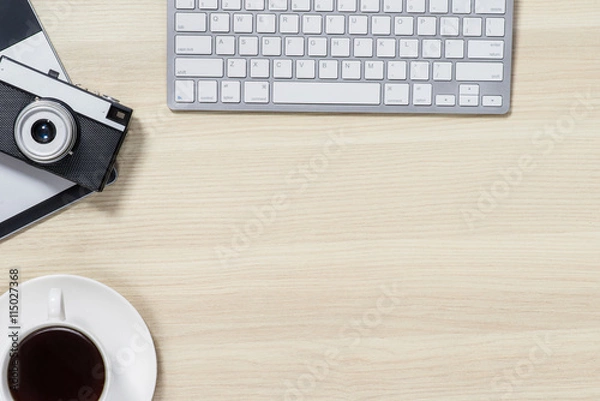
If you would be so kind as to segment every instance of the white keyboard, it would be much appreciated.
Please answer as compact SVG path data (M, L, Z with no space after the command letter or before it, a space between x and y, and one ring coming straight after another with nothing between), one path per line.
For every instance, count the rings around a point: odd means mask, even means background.
M168 0L168 104L172 110L191 110L319 112L502 114L508 112L510 104L513 0Z

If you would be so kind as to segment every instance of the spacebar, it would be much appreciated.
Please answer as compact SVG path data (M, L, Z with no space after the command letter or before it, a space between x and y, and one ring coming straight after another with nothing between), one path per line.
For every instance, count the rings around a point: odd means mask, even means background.
M334 83L312 82L276 82L273 86L273 103L286 104L333 104L372 105L380 105L380 84L376 83Z

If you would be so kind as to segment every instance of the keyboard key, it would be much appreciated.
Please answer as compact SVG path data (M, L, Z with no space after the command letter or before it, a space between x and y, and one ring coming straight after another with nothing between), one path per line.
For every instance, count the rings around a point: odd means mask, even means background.
M361 79L361 61L342 61L342 79L358 80Z
M183 77L223 77L224 63L223 59L200 59L178 58L175 61L175 68L176 76Z
M195 0L176 0L175 5L176 8L179 9L189 9L191 10L195 8Z
M412 36L414 32L414 17L395 17L394 23L395 31L394 30L395 35L408 36Z
M268 59L252 59L251 62L250 76L253 78L268 78L270 74L270 70L269 66L270 62Z
M216 10L218 7L218 1L216 0L199 0L199 8L201 9L212 10Z
M431 84L414 84L413 87L413 105L418 106L430 106L432 103L432 91L433 89Z
M441 40L437 39L427 39L422 41L422 46L423 58L431 59L429 58L437 59L441 58L442 44Z
M419 17L417 22L418 30L418 35L425 36L435 36L437 32L436 25L437 27L437 18L433 17Z
M407 61L390 61L387 66L388 78L390 80L405 80L407 77Z
M503 37L505 34L505 18L486 18L486 35L489 37Z
M503 103L503 99L502 96L483 96L482 99L482 105L485 107L502 107Z
M504 64L496 62L495 63L473 62L456 62L456 81L502 81L504 78Z
M482 18L463 18L463 36L482 36Z
M377 39L377 56L383 58L392 58L396 56L396 39Z
M272 11L287 11L288 7L287 4L287 0L268 0L269 10Z
M331 57L350 57L350 38L333 38L331 41Z
M354 40L354 57L373 57L373 39L369 38L358 38Z
M233 29L235 33L253 33L253 14L235 14L233 17Z
M502 59L504 56L504 41L492 41L472 40L468 41L468 58L475 59Z
M457 105L456 104L456 96L454 95L438 95L437 94L435 104L436 102L436 106L444 106L448 107Z
M249 11L262 11L265 9L265 5L264 0L245 0L245 9Z
M417 58L419 55L419 41L415 39L400 39L399 53L401 58Z
M310 14L308 15L304 15L303 18L302 28L302 32L306 34L321 34L322 30L322 15Z
M338 79L338 61L334 60L319 60L319 79Z
M254 56L258 55L258 38L250 36L242 36L239 40L239 54L242 56Z
M387 16L377 16L371 18L372 24L372 35L390 35L391 31L391 21L392 23L391 17Z
M289 79L293 77L292 72L292 60L274 60L273 65L273 74L274 78L283 79Z
M229 59L227 62L227 76L230 78L246 78L247 74L247 59Z
M425 11L425 0L406 0L407 4L407 11L410 13L424 13Z
M240 93L241 85L239 81L222 81L221 84L221 101L224 103L240 103L241 97Z
M341 12L355 12L357 8L357 4L356 1L358 0L338 0L337 3L337 10Z
M257 33L268 33L272 34L276 32L276 14L258 14L256 18L257 19L256 28Z
M229 14L221 13L212 13L210 16L210 28L212 32L230 32L230 23Z
M430 0L430 12L433 13L448 13L449 9L448 0Z
M296 77L300 79L314 79L316 75L315 74L315 67L316 65L315 60L296 60Z
M292 10L301 12L310 11L311 9L311 0L292 0Z
M374 13L379 12L379 0L360 0L361 5L360 10L363 12L372 12Z
M365 64L365 79L370 80L382 80L384 76L384 61L366 61Z
M480 88L479 85L467 84L463 84L459 86L459 94L462 96L470 95L475 96L479 96L480 92Z
M195 99L194 97L195 93L194 91L195 83L193 80L176 80L175 85L175 101L179 103L193 103Z
M442 36L459 36L459 22L460 24L459 18L455 17L443 17L440 21L440 31Z
M238 11L242 9L242 0L223 0L222 6L223 10L232 11Z
M280 32L284 34L297 34L299 31L299 16L296 14L284 14L280 16Z
M351 16L349 23L349 33L355 35L366 35L368 32L368 18L365 16Z
M384 89L384 105L409 105L409 93L410 89L409 84L385 84Z
M235 55L235 36L218 36L215 38L216 44L216 55Z
M287 37L285 45L285 52L286 56L304 56L305 40L303 37Z
M452 10L453 13L458 14L467 14L471 13L471 0L452 0L453 5Z
M278 56L282 54L282 41L281 37L262 37L262 56Z
M475 12L478 14L504 14L506 11L506 0L476 0L475 7Z
M410 76L412 80L429 80L429 62L415 61L410 63Z
M218 98L217 97L217 81L198 81L198 101L201 103L216 103Z
M459 96L459 105L463 107L475 107L479 106L479 96L467 95L463 95Z
M247 103L269 103L270 92L269 94L270 85L269 82L246 82L244 90L244 101Z
M395 13L399 13L402 12L402 0L384 0L383 3L383 12Z
M464 57L464 40L460 39L455 40L446 40L445 45L445 57L448 59L460 59Z
M433 81L452 81L452 63L448 62L437 62L433 64Z
M277 104L331 104L376 105L381 104L380 83L361 83L339 82L333 83L305 82L275 82L273 85L273 102Z
M315 11L320 12L329 12L333 11L334 7L333 4L333 0L314 0L314 7Z
M308 50L308 56L314 56L321 57L327 55L327 38L323 37L313 37L308 39L309 43Z
M206 32L206 13L176 13L176 31L181 32Z
M202 55L208 55L212 54L212 36L189 36L176 36L176 43L175 50L177 54Z
M345 17L340 15L335 16L326 16L326 27L325 31L327 34L340 35L345 33Z

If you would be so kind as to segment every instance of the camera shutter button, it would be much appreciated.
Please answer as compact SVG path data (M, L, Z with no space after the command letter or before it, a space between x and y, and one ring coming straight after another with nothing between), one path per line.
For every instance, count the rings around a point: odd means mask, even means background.
M109 101L117 103L121 103L120 102L119 100L107 95L103 95L105 94L101 95L101 97L102 97Z

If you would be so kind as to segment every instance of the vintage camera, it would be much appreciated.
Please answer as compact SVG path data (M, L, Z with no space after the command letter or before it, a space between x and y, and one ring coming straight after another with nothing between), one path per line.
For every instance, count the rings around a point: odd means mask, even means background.
M6 57L0 57L0 151L69 180L93 191L102 191L110 177L117 155L124 140L133 111L109 97L96 95L37 71Z

